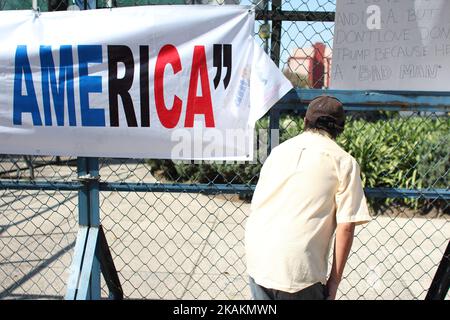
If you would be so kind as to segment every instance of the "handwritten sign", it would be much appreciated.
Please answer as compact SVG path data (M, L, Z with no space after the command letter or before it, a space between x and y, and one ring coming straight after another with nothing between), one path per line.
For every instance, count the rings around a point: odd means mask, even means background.
M450 91L450 0L380 0L376 1L360 0L338 0L336 10L331 77L331 88L336 89L432 91Z

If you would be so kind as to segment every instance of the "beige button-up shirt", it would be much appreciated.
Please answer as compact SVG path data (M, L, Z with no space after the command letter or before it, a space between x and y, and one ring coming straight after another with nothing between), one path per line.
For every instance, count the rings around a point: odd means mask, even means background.
M354 222L358 224L371 220L368 210L360 176L359 166L355 159L341 148L330 138L315 132L307 131L277 146L264 163L252 201L250 217L247 221L245 237L247 268L248 274L261 286L293 293L318 282L326 284L329 253L337 223Z

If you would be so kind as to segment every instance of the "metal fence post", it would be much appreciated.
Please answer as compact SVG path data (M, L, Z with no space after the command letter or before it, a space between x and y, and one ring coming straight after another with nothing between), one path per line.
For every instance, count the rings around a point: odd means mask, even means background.
M79 231L73 259L71 269L66 296L66 299L89 299L96 300L100 299L101 294L100 287L100 265L96 253L99 225L100 227L99 206L99 171L97 158L80 158L77 159L77 166L78 180L84 184L78 194L79 212Z
M98 158L87 158L88 169L88 173L91 177L91 180L88 181L89 201L89 220L91 227L99 227L100 223L99 184L99 167ZM101 295L100 288L100 267L97 255L94 255L93 261L90 282L89 287L89 291L90 299L95 300L99 300Z
M276 19L277 13L281 11L281 0L272 0L272 22L271 45L271 58L275 64L279 67L280 59L280 42L281 36L282 20ZM279 130L280 126L279 122L280 118L280 114L279 110L277 110L275 105L270 109L269 114L269 147L268 154L270 154L271 150L279 144Z
M123 299L123 292L117 272L109 248L105 234L100 223L100 208L99 193L100 189L99 172L99 165L98 158L77 158L77 164L78 180L84 185L79 191L78 197L79 203L79 228L72 262L70 272L65 299L69 300L99 300L101 297L101 274L102 274L110 292L109 298L114 299Z
M429 289L427 294L425 300L444 300L450 287L450 240L444 253L435 275Z
M82 189L78 193L78 217L80 226L89 226L89 212L88 193L89 193L87 185L84 185ZM78 178L82 177L87 175L87 158L78 157L77 160L77 172Z
M271 46L271 57L275 64L279 67L280 57L280 42L281 38L282 20L277 16L281 11L281 0L272 0L272 23Z

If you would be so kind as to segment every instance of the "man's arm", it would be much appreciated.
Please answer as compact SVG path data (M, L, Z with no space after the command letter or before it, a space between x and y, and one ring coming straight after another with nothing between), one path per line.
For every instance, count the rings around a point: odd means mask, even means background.
M327 282L328 298L326 299L334 300L336 296L337 290L342 277L345 265L353 242L355 223L341 223L337 225L336 234L334 246L333 259L332 269L329 278Z

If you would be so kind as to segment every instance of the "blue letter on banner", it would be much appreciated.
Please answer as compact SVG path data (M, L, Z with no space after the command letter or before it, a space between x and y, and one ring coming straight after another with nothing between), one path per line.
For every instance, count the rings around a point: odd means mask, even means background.
M82 126L105 126L105 118L104 109L90 109L89 102L89 93L98 93L102 92L102 80L101 76L88 76L88 63L102 63L102 47L99 45L79 45L78 48L80 92L80 102Z
M54 109L58 126L64 126L64 113L65 89L67 89L68 113L70 127L76 125L73 76L73 67L72 48L70 45L60 46L59 86L56 78L54 61L53 59L51 46L40 46L40 55L42 79L42 88L44 111L45 121L45 125L52 126L52 119L50 103L50 85L52 94Z
M15 69L14 86L13 109L13 125L22 125L22 113L31 113L34 126L42 126L42 123L33 82L32 74L30 64L27 54L27 45L17 46L15 57ZM23 80L22 75L24 75L27 95L22 95L22 84Z

